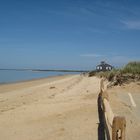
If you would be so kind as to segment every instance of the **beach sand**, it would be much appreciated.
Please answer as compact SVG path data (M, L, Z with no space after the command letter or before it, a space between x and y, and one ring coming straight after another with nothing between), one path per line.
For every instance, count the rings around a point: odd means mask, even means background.
M99 89L100 79L93 77L89 77L77 75L69 75L67 76L62 76L23 82L11 84L4 85L0 85L0 139L3 140L98 140L98 119L97 100Z
M126 120L126 140L140 140L140 82L132 82L132 83L121 85L123 86L117 86L113 87L108 90L110 102L112 109L116 116L124 116ZM133 106L132 102L129 96L130 93L132 97L134 102L135 102L136 106Z

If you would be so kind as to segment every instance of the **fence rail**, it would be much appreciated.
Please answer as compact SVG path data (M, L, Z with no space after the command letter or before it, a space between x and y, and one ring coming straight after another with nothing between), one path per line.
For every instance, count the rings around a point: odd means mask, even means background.
M126 125L126 121L125 117L117 116L113 113L112 109L109 102L109 96L107 91L107 87L104 83L104 79L101 79L100 86L100 93L99 95L101 108L103 112L103 119L105 135L105 139L110 140L125 140L125 135Z

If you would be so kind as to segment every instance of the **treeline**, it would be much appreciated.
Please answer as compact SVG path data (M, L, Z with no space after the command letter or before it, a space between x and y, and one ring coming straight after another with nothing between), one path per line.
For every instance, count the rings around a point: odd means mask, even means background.
M5 70L18 71L27 71L40 72L73 72L86 73L90 71L82 70L60 70L46 69L0 69L1 70Z

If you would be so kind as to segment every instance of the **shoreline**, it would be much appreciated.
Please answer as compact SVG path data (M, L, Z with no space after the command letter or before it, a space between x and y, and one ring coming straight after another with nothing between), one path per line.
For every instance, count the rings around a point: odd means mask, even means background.
M0 84L0 94L5 92L9 92L10 91L19 89L28 88L32 86L36 86L44 83L47 83L63 79L63 78L70 77L74 75L79 75L77 74L69 74L65 75L62 75L50 76L42 78L38 78L27 80L15 82Z
M5 85L17 84L21 83L32 82L40 80L43 80L53 78L61 77L66 76L78 75L80 74L61 74L63 75L58 75L50 76L39 78L35 78L24 80L18 80L20 81L16 80L18 81L8 82L0 82L0 86Z

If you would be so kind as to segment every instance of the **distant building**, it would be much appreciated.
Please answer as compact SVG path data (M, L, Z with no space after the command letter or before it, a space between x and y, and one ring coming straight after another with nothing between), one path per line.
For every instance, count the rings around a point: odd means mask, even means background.
M104 61L102 61L101 64L97 65L96 68L97 71L109 71L113 69L113 66L112 66L108 64Z

